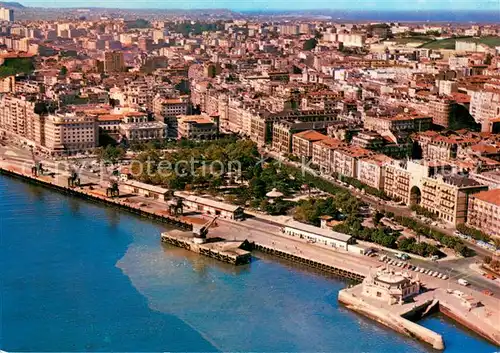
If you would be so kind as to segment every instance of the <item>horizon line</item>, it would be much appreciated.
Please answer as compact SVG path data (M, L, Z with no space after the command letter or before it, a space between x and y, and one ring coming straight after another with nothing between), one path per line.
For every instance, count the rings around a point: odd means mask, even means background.
M276 8L265 8L261 9L247 8L208 7L185 8L179 7L123 7L91 6L26 6L18 2L10 1L0 1L4 5L8 6L10 4L19 4L23 7L17 9L62 9L73 10L96 9L136 10L177 10L181 11L220 10L236 12L273 12L277 11L290 13L304 11L335 11L358 12L374 12L378 13L401 12L432 12L451 11L445 8L441 9L416 9L412 10L408 9L376 9L372 8L366 9L334 8L336 7L328 8L323 7L317 8L298 8L294 9ZM453 12L460 12L464 11L471 12L491 12L491 9L479 9L459 8L457 9L453 9ZM499 22L500 20L500 13L499 15Z

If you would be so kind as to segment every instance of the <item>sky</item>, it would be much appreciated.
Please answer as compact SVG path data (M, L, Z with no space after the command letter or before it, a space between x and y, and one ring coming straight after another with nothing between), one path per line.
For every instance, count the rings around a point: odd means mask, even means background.
M155 8L198 9L223 8L237 10L278 10L324 9L361 10L376 10L380 11L397 10L423 11L438 10L448 10L452 11L463 10L475 10L498 11L500 19L500 0L374 0L140 0L136 1L130 0L11 0L18 1L26 6L41 7L97 7L120 8Z

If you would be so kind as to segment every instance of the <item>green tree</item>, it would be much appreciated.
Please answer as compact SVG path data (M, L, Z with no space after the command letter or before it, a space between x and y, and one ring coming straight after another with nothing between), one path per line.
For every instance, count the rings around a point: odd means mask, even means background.
M376 211L373 216L372 219L374 224L377 225L381 222L380 221L384 216L384 214L378 211Z
M266 183L261 179L257 177L255 177L250 180L249 187L251 193L253 197L257 199L261 199L265 197L266 193Z
M312 50L317 46L318 42L319 41L315 38L309 38L311 39L306 40L303 45L303 50L307 51L311 51Z

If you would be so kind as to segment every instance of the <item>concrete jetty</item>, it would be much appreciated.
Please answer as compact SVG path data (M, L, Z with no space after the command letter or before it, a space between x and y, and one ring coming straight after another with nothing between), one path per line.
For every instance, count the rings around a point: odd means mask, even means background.
M409 307L407 311L402 313L383 306L376 302L363 297L356 289L357 286L353 288L341 290L338 296L338 301L348 308L382 324L400 333L410 337L415 338L431 345L434 349L441 350L445 348L443 337L437 333L405 318L403 315L408 315L413 311L425 310L432 301L425 301L415 306Z
M494 344L500 347L500 310L497 299L485 296L481 297L480 293L475 293L475 298L459 290L454 290L439 288L429 288L415 296L406 303L391 305L387 303L363 294L363 284L341 290L338 295L338 301L348 308L380 323L400 333L427 343L436 349L441 350L445 349L445 339L441 335L418 324L418 320L431 313L438 311L449 317Z
M251 260L251 254L248 250L241 249L246 246L246 242L238 241L232 241L219 238L209 238L205 243L201 244L198 243L193 240L193 233L179 230L172 230L161 234L161 241L175 246L189 250L214 259L235 265L248 264Z

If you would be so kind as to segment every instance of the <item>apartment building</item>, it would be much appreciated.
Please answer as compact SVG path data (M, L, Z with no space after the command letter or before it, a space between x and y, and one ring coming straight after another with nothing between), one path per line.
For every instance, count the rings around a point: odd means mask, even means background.
M307 130L302 132L297 133L292 135L292 154L299 158L311 158L313 155L313 144L316 142L327 139L327 136L318 132L314 130Z
M432 117L409 114L405 113L391 116L385 116L367 115L364 120L364 127L368 130L376 131L382 134L388 131L425 131L430 129L432 122Z
M291 36L299 35L300 33L300 27L296 24L283 24L279 26L279 30L281 35L293 35Z
M345 47L362 47L365 45L366 35L361 33L338 33L336 36L337 41L342 43Z
M471 195L468 207L467 223L472 226L494 237L500 238L500 189L492 189L494 190L484 191Z
M490 125L490 121L500 118L500 89L490 88L483 89L471 91L470 113L474 118L477 123L481 124L482 128L482 131L489 131Z
M125 86L124 92L119 92L119 91L115 93L119 98L121 105L127 105L133 107L143 107L153 112L153 100L155 96L153 89L151 84L145 81L135 81L131 82ZM116 97L110 96L112 98Z
M308 130L312 130L317 131L322 133L326 133L327 127L335 123L335 121L300 122L281 121L273 124L272 147L275 151L285 154L292 153L292 137L294 134Z
M353 145L368 149L380 151L386 143L385 139L378 133L374 131L360 131L359 133L352 137L351 143Z
M112 51L110 52L105 52L104 55L104 60L103 65L104 71L105 73L120 72L124 71L125 69L124 55L123 52L119 51Z
M434 124L447 128L449 127L450 121L454 118L456 106L456 101L448 99L435 99L430 101L427 105L428 110ZM443 82L449 82L448 80Z
M411 173L407 170L405 165L401 162L396 161L385 166L385 173L383 181L383 189L386 194L393 199L400 201L406 205L410 205L410 191Z
M207 115L190 115L185 116L178 116L178 138L180 139L184 138L190 140L213 140L217 138L219 132L218 129L218 120L214 121L212 118Z
M279 121L300 121L304 122L321 121L333 121L337 119L337 111L315 110L291 110L277 113L270 113L267 111L256 111L255 113L251 118L249 138L260 146L273 142L272 141L273 124Z
M153 109L154 115L156 120L168 124L167 137L172 138L177 138L178 132L177 117L183 115L187 115L190 110L190 106L188 97L184 96L175 98L165 98L160 95L156 95L153 100Z
M4 21L13 22L14 20L14 11L15 10L2 7L1 9L0 7L0 21Z
M394 160L387 156L382 154L375 154L375 155L358 160L358 172L357 179L361 182L371 187L375 188L379 190L383 190L384 186L385 169L386 165L391 164Z
M317 166L318 166L321 172L329 174L333 172L334 160L334 151L342 147L347 147L347 144L340 140L335 138L327 138L313 143L313 148L312 163Z
M119 131L120 123L121 125L123 119L123 115L119 114L102 114L104 115L99 115L97 119L99 128L103 131L109 133L118 133Z
M338 101L342 99L342 92L332 91L318 91L316 92L312 92L308 93L305 97L303 97L301 101L301 105L302 109L335 109L336 105L337 105Z
M470 195L486 190L489 188L466 176L454 174L448 175L438 175L431 177L422 177L421 201L420 205L448 223L455 225L466 222Z
M172 117L176 117L180 115L187 115L189 110L189 104L188 97L169 98L165 98L160 96L156 96L153 100L153 111L156 119L161 120Z
M334 158L332 171L336 173L341 176L346 176L352 178L356 178L358 174L358 160L369 156L374 153L361 147L353 146L348 146L346 147L340 148L334 151Z
M3 95L0 100L0 128L6 131L7 134L13 135L21 139L35 143L41 143L40 128L40 116L35 113L35 109L36 101L27 97L18 97L7 95Z
M478 139L470 137L456 136L448 136L438 135L433 138L426 146L425 156L429 160L438 160L445 161L457 158L461 152L478 142Z
M15 76L8 76L4 78L0 78L0 93L13 93L16 91L16 87Z
M41 147L52 155L73 155L77 153L81 153L92 152L98 145L99 139L97 117L94 115L88 115L84 113L59 113L49 115L44 118L44 135L45 145Z

